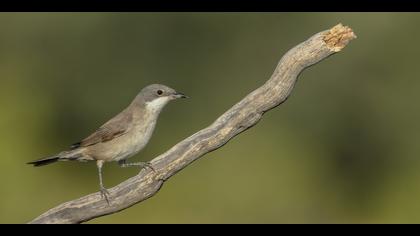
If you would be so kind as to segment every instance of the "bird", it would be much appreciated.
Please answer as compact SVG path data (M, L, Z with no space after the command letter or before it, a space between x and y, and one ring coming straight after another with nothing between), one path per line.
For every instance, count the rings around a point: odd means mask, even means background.
M92 161L96 161L98 172L101 198L105 198L109 206L109 193L103 184L102 169L104 163L115 161L122 167L140 166L141 169L148 167L154 171L153 167L147 162L128 163L127 159L133 156L143 149L149 141L155 128L158 117L164 107L171 101L180 98L188 98L188 96L162 84L152 84L143 88L126 108L101 126L94 132L79 142L72 144L70 148L55 155L26 163L37 167L46 165L60 161L78 161L83 162Z

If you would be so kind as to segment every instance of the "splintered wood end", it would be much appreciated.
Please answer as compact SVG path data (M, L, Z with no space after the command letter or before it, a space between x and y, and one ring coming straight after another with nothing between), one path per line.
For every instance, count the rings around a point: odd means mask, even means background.
M353 31L350 27L346 26L344 26L340 23L332 28L326 32L323 39L326 44L332 51L337 52L341 51L351 40L357 38Z

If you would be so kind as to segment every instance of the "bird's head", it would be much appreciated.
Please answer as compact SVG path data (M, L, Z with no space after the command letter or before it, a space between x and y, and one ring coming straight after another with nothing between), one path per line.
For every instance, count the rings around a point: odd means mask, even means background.
M180 98L187 98L189 97L167 86L159 84L153 84L147 86L141 90L139 94L137 95L136 100L139 100L145 103L146 107L156 110L159 110L165 106L169 101L174 100Z

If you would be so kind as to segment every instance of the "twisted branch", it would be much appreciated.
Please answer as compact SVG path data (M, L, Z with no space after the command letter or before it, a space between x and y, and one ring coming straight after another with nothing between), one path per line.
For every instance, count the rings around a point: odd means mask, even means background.
M175 145L171 149L152 160L151 163L155 171L144 169L137 175L109 189L111 202L110 207L101 197L100 193L94 193L62 204L49 210L29 223L78 223L85 222L98 217L118 212L149 198L158 192L164 182L173 175L204 155L226 144L229 140L257 123L265 112L283 103L289 96L296 82L298 75L306 68L339 51L345 47L349 41L356 37L350 28L340 24L330 29L318 33L302 43L296 46L286 53L280 61L271 78L263 85L249 94L221 116L212 124Z

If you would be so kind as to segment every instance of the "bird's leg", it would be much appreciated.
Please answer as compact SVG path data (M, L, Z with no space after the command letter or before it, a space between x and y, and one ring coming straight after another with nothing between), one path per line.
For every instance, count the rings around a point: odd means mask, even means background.
M151 169L151 170L155 172L154 168L152 167L151 163L147 162L141 162L131 163L127 163L126 160L121 160L119 161L118 162L119 166L124 168L126 167L139 166L142 168L140 169L146 168L146 167Z
M110 204L108 197L109 193L105 187L103 186L102 173L102 168L104 161L102 160L97 160L97 165L99 174L100 190L100 192L103 199L104 197L107 202L109 206Z

